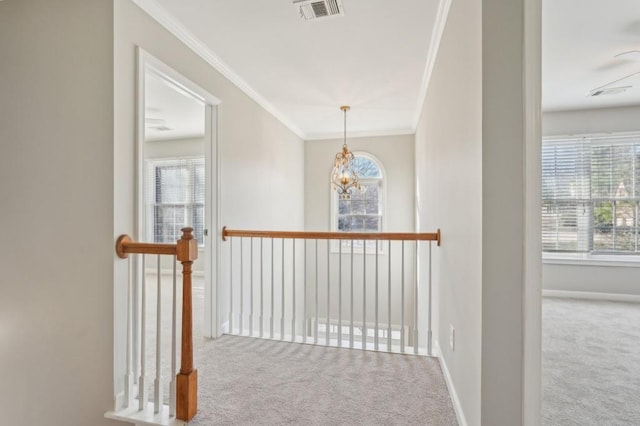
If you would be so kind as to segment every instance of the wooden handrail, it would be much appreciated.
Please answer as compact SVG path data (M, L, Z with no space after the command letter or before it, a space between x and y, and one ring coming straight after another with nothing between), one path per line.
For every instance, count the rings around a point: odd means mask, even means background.
M176 255L177 244L162 244L138 242L135 242L126 234L119 237L116 244L116 252L118 256L123 259L127 258L129 253L165 255Z
M287 231L267 231L245 230L230 230L225 226L222 230L222 240L226 241L228 237L244 237L267 238L302 239L352 240L386 240L423 241L436 241L439 247L441 243L441 233L439 228L435 233L367 233L345 232L319 232L313 231L309 232Z
M176 390L176 419L188 421L195 416L197 409L197 371L193 365L192 306L192 282L191 278L193 261L197 259L198 249L197 241L193 235L193 227L182 228L182 235L176 244L162 244L135 242L127 235L121 235L118 239L116 245L116 253L121 258L127 258L130 253L165 255L175 255L177 260L182 263L183 285L182 318L181 351L181 366L180 371L177 375Z

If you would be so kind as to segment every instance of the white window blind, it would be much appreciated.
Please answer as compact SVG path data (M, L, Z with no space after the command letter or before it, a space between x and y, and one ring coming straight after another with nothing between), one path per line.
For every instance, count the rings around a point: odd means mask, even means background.
M543 141L542 158L542 236L543 250L549 252L573 252L635 254L639 251L638 214L640 195L640 135L556 139Z
M158 243L173 243L181 237L181 228L189 226L194 228L194 236L200 245L203 245L204 219L204 158L153 160L148 161L147 186L147 210L148 224L147 228L148 240Z

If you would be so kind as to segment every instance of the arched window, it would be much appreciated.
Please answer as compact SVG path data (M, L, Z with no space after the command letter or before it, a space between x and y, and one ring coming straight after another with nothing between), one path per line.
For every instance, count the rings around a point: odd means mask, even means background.
M332 191L332 230L343 232L382 232L383 228L384 208L384 173L381 163L370 154L361 152L354 152L355 157L354 164L356 173L363 190L353 190L351 199L345 200L339 198L336 191Z

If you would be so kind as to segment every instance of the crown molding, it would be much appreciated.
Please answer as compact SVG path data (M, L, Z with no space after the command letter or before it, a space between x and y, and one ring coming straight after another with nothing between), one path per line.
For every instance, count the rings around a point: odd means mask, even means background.
M407 129L380 130L368 131L354 131L356 132L348 131L347 140L355 138L370 137L390 136L411 135L415 134L415 130L407 128ZM316 140L343 139L345 133L341 132L330 132L326 133L314 133L307 135L306 141Z
M259 105L263 108L299 137L303 140L307 139L306 135L291 121L281 112L256 91L228 65L223 61L210 49L188 30L171 14L154 0L130 0L134 3L193 51L219 72Z
M444 31L452 0L440 0L437 13L432 32L429 49L417 102L415 115L413 121L413 132L416 132L429 86L431 77Z

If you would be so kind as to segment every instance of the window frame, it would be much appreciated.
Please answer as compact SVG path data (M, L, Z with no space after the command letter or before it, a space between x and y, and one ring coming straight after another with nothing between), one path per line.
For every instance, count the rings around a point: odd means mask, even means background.
M359 177L360 184L365 184L374 182L378 183L379 196L378 200L380 207L380 226L379 233L385 232L387 228L387 174L383 164L377 157L370 153L365 151L352 151L355 157L363 157L372 162L379 168L381 178L365 177ZM338 218L339 214L338 209L339 203L337 191L334 189L330 179L331 171L329 171L330 199L330 228L332 232L347 232L338 230ZM343 242L342 251L343 255L351 253L350 240L333 240L331 246L331 253L340 253L340 248L339 243ZM354 247L353 254L361 254L364 252L363 247ZM377 254L385 254L384 244L379 244ZM375 248L371 248L367 247L366 254L375 254ZM375 241L371 241L372 245L375 245Z
M160 167L170 167L183 166L182 162L191 163L201 162L204 174L206 167L205 156L201 156L172 157L156 158L147 158L144 160L145 164L146 176L144 187L146 188L148 183L152 183L151 187L147 189L145 208L145 218L146 222L145 231L147 241L155 242L155 231L156 225L155 208L159 205L156 200L157 194L156 190L157 186L157 169ZM182 203L167 203L168 205L177 204L183 204L188 211L191 205L191 216L192 222L196 206L201 206L203 209L202 221L203 219L203 232L206 227L204 222L205 218L206 200L206 194L203 193L203 202L195 202L195 191L193 191L196 166L191 166L193 171L189 177L190 182L187 186L189 188L189 198L190 202ZM199 250L204 249L204 238L198 238L198 245ZM203 182L203 191L206 191L206 182Z
M609 197L593 196L593 180L594 172L590 166L587 178L589 182L589 195L587 203L590 207L589 227L587 231L588 245L589 249L585 251L548 251L542 250L542 259L544 264L563 264L605 266L617 266L640 267L640 249L636 251L612 251L595 249L594 242L596 231L595 220L593 211L596 203L601 202L628 202L628 198L617 198L613 195ZM546 143L557 143L563 141L574 143L579 140L587 141L589 148L589 163L594 160L592 147L607 144L607 140L611 140L611 145L628 145L632 146L640 144L640 132L617 132L602 134L577 134L564 136L546 136L542 138L542 146ZM640 214L636 214L636 227L640 227ZM640 184L640 179L635 175L636 185ZM545 199L541 197L541 206L544 206ZM613 229L619 227L614 221ZM640 200L635 201L640 207Z

